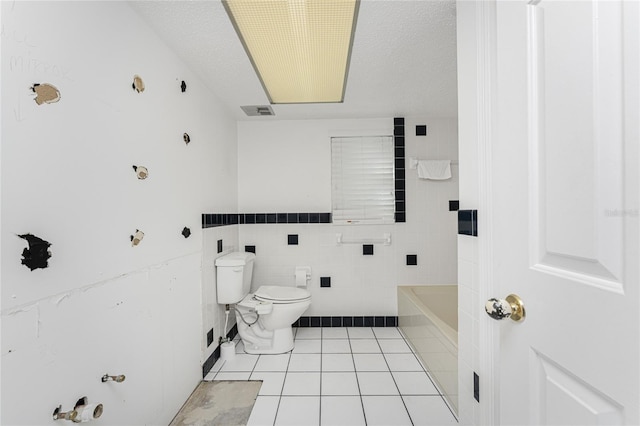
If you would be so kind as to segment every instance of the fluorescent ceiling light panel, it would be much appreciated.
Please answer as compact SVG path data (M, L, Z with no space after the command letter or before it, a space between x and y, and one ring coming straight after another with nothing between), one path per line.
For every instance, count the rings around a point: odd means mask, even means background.
M224 5L272 104L287 103L318 103L343 102L351 50L360 0L223 0Z

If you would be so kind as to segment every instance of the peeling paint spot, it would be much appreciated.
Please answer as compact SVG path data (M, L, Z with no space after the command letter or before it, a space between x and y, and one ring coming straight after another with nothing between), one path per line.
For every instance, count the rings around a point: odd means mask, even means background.
M189 228L188 227L184 227L182 231L182 236L183 234L184 238L188 238L191 234L191 232Z
M183 134L183 139L186 145L187 143L187 146L190 142L190 136L186 133Z
M133 82L132 87L132 88L139 93L143 92L145 90L145 86L143 81L141 77L135 74Z
M148 170L146 167L133 165L133 168L137 175L138 179L143 180L147 178L149 174Z
M35 101L38 105L45 103L49 104L58 102L61 97L59 90L54 86L50 84L46 83L34 83L30 89L36 94Z
M144 233L141 231L137 229L135 234L130 236L131 242L132 242L132 246L136 246L141 242L144 237Z
M181 83L181 90L183 94L186 90L187 86L186 87L186 82L183 80Z
M42 239L31 234L17 235L28 242L29 247L24 249L22 254L23 258L21 263L26 266L32 271L39 268L43 269L48 267L48 259L52 256L48 249L51 245L50 243Z

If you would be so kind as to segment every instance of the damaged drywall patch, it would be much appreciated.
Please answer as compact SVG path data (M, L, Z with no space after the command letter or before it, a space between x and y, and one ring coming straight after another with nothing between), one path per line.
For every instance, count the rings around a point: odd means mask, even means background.
M48 249L51 245L50 243L42 239L31 234L16 235L27 241L29 247L24 249L22 255L23 258L21 263L26 266L32 271L39 268L43 269L48 267L48 259L52 256Z
M59 90L54 86L50 84L46 83L34 83L31 88L32 92L36 94L35 101L37 105L41 105L45 103L49 104L58 102L61 96Z
M141 242L144 237L144 233L141 231L137 229L135 234L130 236L131 242L132 242L132 246L136 246Z
M137 75L134 75L134 77L132 87L137 93L141 93L145 90L145 86L143 81L141 77Z
M186 145L187 143L187 146L190 142L190 136L186 133L183 134L183 139Z
M182 231L182 236L183 234L184 238L188 238L191 234L191 232L189 228L188 227L184 227Z
M147 178L149 173L147 168L143 166L139 166L133 165L133 168L137 175L138 179L143 180Z

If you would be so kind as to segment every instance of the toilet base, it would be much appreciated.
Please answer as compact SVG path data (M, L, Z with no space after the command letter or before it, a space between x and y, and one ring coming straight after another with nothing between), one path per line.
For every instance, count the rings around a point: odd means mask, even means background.
M250 327L240 321L238 324L238 333L243 343L245 352L249 354L281 354L291 351L294 347L292 327L274 330L272 331L263 329L258 323Z

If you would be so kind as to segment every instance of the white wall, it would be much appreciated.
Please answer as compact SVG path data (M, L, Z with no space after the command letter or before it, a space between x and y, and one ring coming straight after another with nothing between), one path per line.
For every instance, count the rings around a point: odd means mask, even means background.
M458 200L457 166L453 166L453 179L441 182L418 180L416 170L406 170L407 201L407 222L391 225L343 226L328 224L245 224L239 226L239 245L242 250L246 244L257 246L253 285L294 285L294 266L312 266L312 277L309 287L312 293L312 303L305 315L323 316L340 315L397 315L396 285L457 283L457 213L449 211L448 200ZM380 119L358 120L252 121L238 123L239 213L331 212L331 175L330 135L393 134L393 117ZM406 158L457 160L457 127L455 119L406 118ZM336 233L342 233L344 239L379 238L386 232L392 233L392 246L376 245L374 256L362 256L362 244L336 246ZM428 124L427 137L415 137L415 124ZM299 234L299 246L287 246L287 234ZM418 254L418 266L406 266L406 254ZM320 288L321 276L331 276L331 288Z
M202 315L202 211L237 210L236 125L204 85L123 2L2 2L2 424L51 424L54 407L69 409L82 396L104 404L104 415L93 424L167 424L201 378L201 364L206 356ZM26 243L15 234L32 233L52 243L49 268L31 271L19 263ZM62 92L60 102L37 106L29 89L35 83L52 83ZM132 164L148 166L151 175L145 180L135 179ZM100 383L104 373L127 375L125 383ZM134 74L142 76L147 89L139 95L131 87ZM140 246L132 247L128 237L140 228L146 235ZM192 236L186 240L180 233L184 226L191 228ZM184 131L192 137L188 146L181 141ZM178 88L182 79L188 84L186 94Z

